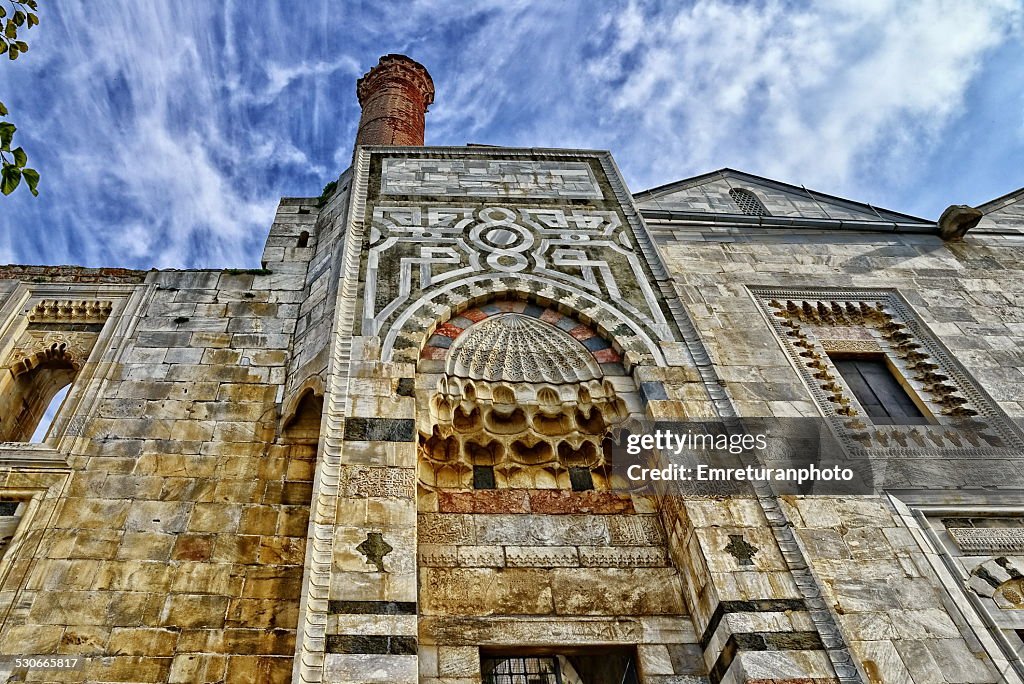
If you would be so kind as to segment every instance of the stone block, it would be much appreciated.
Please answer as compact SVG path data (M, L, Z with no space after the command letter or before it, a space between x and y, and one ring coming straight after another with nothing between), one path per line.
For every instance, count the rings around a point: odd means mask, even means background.
M203 628L219 628L224 626L229 602L229 597L204 594L172 594L167 597L161 615L161 625L168 627L180 629Z

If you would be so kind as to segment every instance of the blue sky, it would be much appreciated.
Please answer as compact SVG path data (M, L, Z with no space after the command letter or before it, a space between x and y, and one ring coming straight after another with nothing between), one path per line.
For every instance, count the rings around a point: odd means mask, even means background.
M356 78L388 51L408 54L429 68L438 92L427 118L428 145L490 144L611 149L633 191L728 166L931 219L950 203L978 204L1024 184L1024 1L859 0L855 2L558 2L421 0L413 2L233 2L149 0L42 1L40 25L27 33L32 49L15 63L0 63L0 92L32 164L42 173L38 199L22 189L0 201L0 262L155 267L255 267L279 196L315 196L348 165L359 112L354 92Z

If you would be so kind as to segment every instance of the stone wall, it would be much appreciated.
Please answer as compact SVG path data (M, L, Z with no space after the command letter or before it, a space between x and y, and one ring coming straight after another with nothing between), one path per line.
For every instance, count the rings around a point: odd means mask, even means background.
M302 293L303 278L288 281L280 264L267 264L277 271L263 274L200 271L151 273L144 284L123 292L68 400L75 414L62 416L61 432L44 445L0 444L3 494L28 500L32 507L6 564L0 598L3 618L0 651L6 654L66 653L91 656L82 671L61 674L62 681L242 682L286 680L291 672L317 436L279 430L277 406ZM25 303L8 313L17 319L48 291L46 283L25 283L7 298ZM88 295L88 286L78 285L77 297ZM29 462L48 458L43 468Z
M981 387L973 398L997 421L1024 416L1024 269L1024 241L1007 236L969 234L963 242L943 243L937 236L818 230L716 226L653 220L650 224L685 305L738 412L743 416L818 417L835 410L797 370L805 359L787 354L786 338L770 324L776 311L758 304L775 291L782 302L809 291L808 299L828 300L828 293L865 292L865 299L895 291L960 368L952 370ZM963 597L968 578L940 573L941 561L930 562L934 545L909 513L901 518L888 497L866 496L852 497L790 497L781 505L827 602L866 681L1002 682L994 663L1006 668L1005 655L990 642L979 641L979 612ZM899 470L935 489L922 499L935 507L954 505L984 511L1003 501L994 490L1005 489L1008 495L1024 483L1013 455L977 460L954 472L927 449L898 461ZM928 400L925 390L912 382L914 388Z

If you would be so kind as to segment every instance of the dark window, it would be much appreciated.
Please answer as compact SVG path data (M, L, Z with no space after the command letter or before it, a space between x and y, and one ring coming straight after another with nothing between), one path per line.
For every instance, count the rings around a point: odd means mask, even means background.
M0 516L14 516L21 501L2 500L0 503Z
M757 196L751 191L745 188L733 188L728 191L730 196L743 214L758 216L771 216L766 208Z
M586 491L595 489L591 469L584 467L569 467L569 473L571 486L573 491Z
M499 658L484 658L482 662L482 672L484 684L563 684L557 658L551 657L501 657Z
M508 655L484 655L481 660L482 684L638 684L633 652L627 649L608 647L588 652L558 654Z
M478 465L473 467L473 485L474 489L496 489L495 475L493 466L485 465Z
M297 247L302 248L307 247L310 235L308 231L302 231L298 239Z
M926 422L923 414L895 377L883 358L873 357L869 358L847 358L831 359L862 407L875 424L917 424Z

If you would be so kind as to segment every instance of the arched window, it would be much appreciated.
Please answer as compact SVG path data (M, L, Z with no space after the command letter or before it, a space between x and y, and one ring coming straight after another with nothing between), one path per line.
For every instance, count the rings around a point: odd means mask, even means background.
M57 395L68 388L78 374L80 365L63 343L56 343L21 362L9 371L6 378L0 382L0 425L0 441L21 442L33 440L38 436L41 441L64 397L55 402ZM45 427L37 434L37 429L45 422ZM49 412L50 421L44 420Z
M29 441L35 443L43 442L46 438L47 434L63 404L70 389L70 383L59 390L50 401L48 406Z
M739 208L743 214L757 216L770 216L770 214L758 197L751 191L745 188L733 188L729 190L729 195Z

